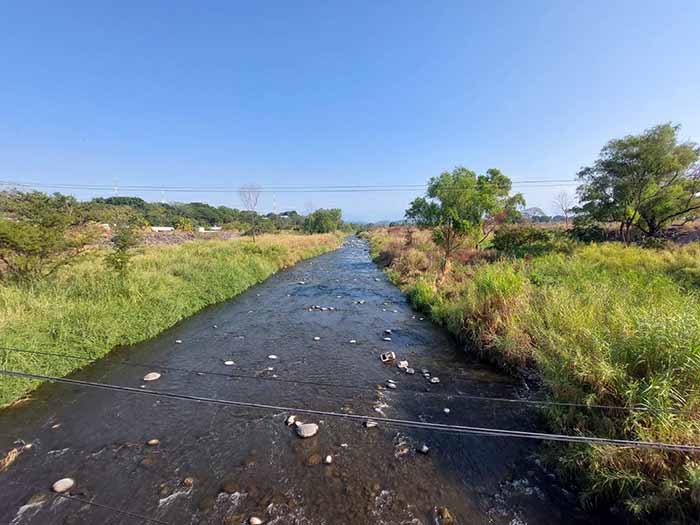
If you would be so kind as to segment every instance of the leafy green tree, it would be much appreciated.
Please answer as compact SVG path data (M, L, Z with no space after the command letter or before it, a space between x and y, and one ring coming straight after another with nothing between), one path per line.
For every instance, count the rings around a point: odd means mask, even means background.
M340 209L334 208L336 209L319 209L308 215L304 221L303 230L308 233L327 233L335 231L341 228L342 222L342 213Z
M48 195L38 192L28 193L3 193L0 199L0 210L3 215L0 219L0 275L13 277L22 280L50 275L60 268L76 260L79 255L100 236L99 228L94 225L87 224L75 199L61 194Z
M640 134L612 140L601 150L599 157L593 165L580 170L578 176L583 182L577 189L581 206L576 209L577 213L599 222L619 222L619 232L622 239L629 244L631 238L630 231L634 226L647 237L658 237L671 225L684 223L700 216L700 149L697 144L690 142L679 142L678 135L680 128L669 123L651 128Z
M110 222L113 234L111 239L112 245L112 249L105 257L105 262L107 266L118 273L123 277L127 274L133 253L133 248L137 246L141 238L145 221L140 213L130 207L124 207L113 215Z
M480 247L498 225L507 222L512 222L519 216L518 207L524 205L524 199L521 194L510 195L512 182L499 169L489 169L485 175L479 175L463 167L457 167L451 172L444 172L438 176L430 179L425 197L417 197L406 211L405 217L421 227L432 228L434 241L443 249L441 272L443 274L455 251L470 238L475 246Z

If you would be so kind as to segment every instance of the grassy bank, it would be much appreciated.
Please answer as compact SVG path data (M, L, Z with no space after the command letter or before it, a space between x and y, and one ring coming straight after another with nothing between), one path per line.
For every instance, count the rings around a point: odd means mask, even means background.
M611 244L576 246L567 254L551 253L528 259L503 259L492 253L463 252L444 279L437 279L436 251L428 235L420 232L408 238L403 230L377 230L371 236L373 255L387 266L389 275L410 297L414 304L488 359L514 372L536 371L551 399L569 402L647 408L651 411L632 412L589 409L552 409L544 412L550 427L557 432L650 441L700 444L700 416L676 411L700 411L700 244L657 251ZM652 517L661 512L684 519L696 519L700 502L700 457L676 452L579 445L553 448L550 453L560 471L580 483L586 501L621 505L638 517Z
M335 235L289 235L261 236L255 244L247 239L224 241L197 241L174 246L147 247L134 257L132 268L126 279L105 268L102 252L95 251L77 265L66 269L53 278L34 281L28 284L0 284L0 346L76 354L96 359L118 346L132 344L150 338L206 306L229 299L280 270L302 260L336 248L341 238ZM0 351L2 368L62 376L83 364L73 360L37 356ZM35 386L38 382L6 377L0 378L0 405L13 401Z

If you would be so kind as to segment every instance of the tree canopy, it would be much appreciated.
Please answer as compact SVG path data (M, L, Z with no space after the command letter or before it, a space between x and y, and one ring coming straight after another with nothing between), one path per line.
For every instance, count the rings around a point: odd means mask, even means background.
M700 149L694 142L679 142L678 136L680 127L667 123L649 129L640 134L612 140L601 150L599 157L592 166L582 168L577 175L583 181L577 190L581 206L575 210L580 217L603 222L620 222L620 234L625 241L630 241L630 230L633 226L648 237L658 237L668 226L696 219L700 214Z
M335 208L333 209L319 209L308 215L304 221L303 230L308 233L327 233L335 231L341 228L342 224L342 215L340 209Z

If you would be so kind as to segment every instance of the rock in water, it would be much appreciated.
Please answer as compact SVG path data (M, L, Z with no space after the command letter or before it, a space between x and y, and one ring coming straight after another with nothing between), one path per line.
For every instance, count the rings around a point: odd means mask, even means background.
M423 444L421 448L419 450L422 454L426 454L428 453L430 449L429 448L426 444Z
M224 362L224 365L229 366L233 366L235 364L234 361L228 360Z
M444 408L443 411L446 414L450 414L450 409L448 408Z
M161 376L161 374L156 372L150 372L143 377L143 381L147 381L148 382L158 380Z
M318 336L316 336L312 339L315 341L320 341L320 337Z
M268 359L274 360L278 359L278 356L273 354L269 355L268 354Z
M76 484L72 478L64 478L55 482L52 486L53 491L57 493L64 493L70 490Z
M290 415L286 420L286 422L287 426L291 426L295 424L297 417L294 415Z
M429 382L435 384L440 383L440 379L437 377L432 377Z
M327 455L324 459L324 463L327 464L327 465L332 463L333 462L333 458L331 455Z
M366 420L365 423L364 422L366 428L373 428L378 426L378 423L375 421L370 420Z
M256 517L251 517L249 520L249 525L262 525L263 522L260 518Z
M317 434L319 428L317 424L311 423L307 423L305 424L301 424L296 427L296 431L299 436L303 438L307 438L312 437Z
M155 438L147 441L147 445L152 446L156 446L160 444L160 443L159 439L155 439Z

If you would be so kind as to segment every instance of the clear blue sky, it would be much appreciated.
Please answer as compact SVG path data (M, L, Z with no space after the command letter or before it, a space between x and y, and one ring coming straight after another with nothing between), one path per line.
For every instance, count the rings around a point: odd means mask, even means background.
M640 1L386 2L62 2L4 1L0 18L0 179L99 184L203 185L242 185L415 184L459 163L480 172L497 166L514 180L572 178L580 166L592 162L606 140L668 121L683 124L683 136L700 142L700 1L647 2ZM340 206L348 219L400 219L413 194L275 194L277 209ZM239 207L236 194L166 194L166 200L202 200ZM551 210L552 197L562 188L522 188L529 204ZM262 209L273 209L272 195L264 195ZM76 195L86 199L101 193L81 191ZM141 195L160 201L160 193Z

